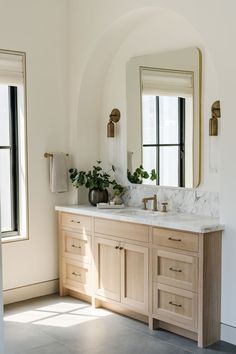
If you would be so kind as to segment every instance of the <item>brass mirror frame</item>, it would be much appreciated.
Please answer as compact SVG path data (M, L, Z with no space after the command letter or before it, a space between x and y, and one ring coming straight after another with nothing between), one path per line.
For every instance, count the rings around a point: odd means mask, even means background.
M134 72L138 70L139 90L139 108L141 123L142 128L142 103L141 72L143 69L163 71L164 72L170 72L193 73L193 77L197 75L198 105L199 106L195 107L196 104L195 99L193 103L194 109L198 107L198 119L197 121L198 133L196 142L198 146L195 150L194 157L198 159L195 165L193 162L193 169L195 169L193 175L193 187L169 187L170 188L190 188L190 189L198 187L201 181L202 169L202 54L200 49L196 47L192 47L190 48L185 48L177 50L160 53L155 54L145 55L141 57L137 57L131 58L127 64L126 71L126 77L127 99L127 150L129 150L128 136L129 118L130 113L129 104L129 94L131 90L131 86L128 81L131 79ZM151 62L155 56L164 55L180 52L185 50L196 50L198 62L198 76L193 70L176 69L170 68L171 66L163 68L161 65L157 66L151 65L142 65L142 59L152 57ZM132 74L129 73L130 68L132 70ZM196 89L195 79L193 83ZM132 64L136 68L131 68ZM141 131L141 140L142 138L142 129ZM142 145L140 143L140 148L142 149ZM197 156L195 157L195 152L197 152ZM169 186L159 186L162 187L167 187ZM141 157L142 155L142 150L141 151Z

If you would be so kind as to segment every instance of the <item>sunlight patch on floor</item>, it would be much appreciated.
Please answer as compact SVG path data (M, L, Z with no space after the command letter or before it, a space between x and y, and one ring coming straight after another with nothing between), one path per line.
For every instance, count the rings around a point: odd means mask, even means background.
M58 327L69 327L77 325L103 317L112 315L112 313L108 311L101 308L97 309L94 308L89 305L78 303L61 302L54 304L40 307L33 310L25 311L5 316L4 320L7 322L30 323L37 325L49 326Z
M91 321L97 319L97 317L75 315L71 314L62 314L60 315L41 320L34 323L34 324L39 325L49 326L58 327L63 327L61 328L69 327L81 324L85 322Z
M38 320L46 318L50 315L49 314L48 312L36 311L26 311L20 313L7 316L4 317L4 321L9 322L27 323L31 323Z
M112 315L112 313L102 308L96 308L96 309L92 307L87 307L89 308L82 308L81 310L77 310L72 312L74 314L90 316L99 317L103 317L107 316Z
M79 303L77 304L75 303L61 302L59 303L58 303L50 305L37 308L36 310L41 311L46 311L55 313L63 313L75 310L77 310L85 308L89 308L90 307L89 303L88 305Z

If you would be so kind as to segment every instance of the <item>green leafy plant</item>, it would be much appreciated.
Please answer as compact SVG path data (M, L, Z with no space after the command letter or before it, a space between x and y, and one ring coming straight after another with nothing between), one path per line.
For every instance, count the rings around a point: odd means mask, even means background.
M132 173L128 170L127 169L127 174L128 180L132 183L137 184L141 184L143 183L143 179L148 179L149 177L152 181L157 179L157 174L155 170L156 169L152 169L150 173L149 173L145 170L144 169L142 165L141 165Z
M115 172L115 168L112 164L112 166L111 170L107 172L103 171L103 169L101 166L102 161L97 161L97 165L93 166L92 170L90 170L87 172L83 171L79 171L75 168L71 168L69 171L70 177L71 180L73 185L77 188L81 186L85 186L87 188L91 190L94 189L102 191L106 190L111 184L112 187L115 195L120 195L122 194L124 189L121 185L117 183L115 179L111 180L111 178L110 171Z

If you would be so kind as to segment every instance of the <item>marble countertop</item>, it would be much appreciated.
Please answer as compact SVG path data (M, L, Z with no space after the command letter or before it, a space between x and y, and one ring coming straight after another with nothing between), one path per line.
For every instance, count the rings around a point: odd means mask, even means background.
M95 207L88 205L71 205L67 206L55 206L56 211L78 214L115 220L136 223L145 224L147 225L174 229L198 233L206 233L216 231L224 230L224 225L220 224L219 218L202 216L192 214L188 214L169 212L165 213L148 211L128 207L123 209L99 209Z

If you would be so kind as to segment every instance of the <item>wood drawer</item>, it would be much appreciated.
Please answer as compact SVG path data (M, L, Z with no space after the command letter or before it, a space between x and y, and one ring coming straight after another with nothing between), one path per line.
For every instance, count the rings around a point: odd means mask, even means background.
M62 231L62 248L63 256L70 258L73 258L74 260L86 262L90 263L91 261L91 237L86 235L80 234L75 232L67 231Z
M154 283L153 290L153 313L158 316L158 319L171 323L190 330L197 331L197 294L184 290L174 288L166 285L158 284Z
M63 285L65 288L80 292L86 294L90 295L91 293L91 271L90 266L82 263L79 263L73 260L65 258L63 258L62 261L62 273Z
M62 213L61 216L61 224L63 229L73 229L82 233L86 235L87 234L91 234L92 228L92 218L88 216L81 215L75 214L66 213Z
M184 250L196 252L198 252L199 248L198 244L199 242L198 238L198 234L173 230L169 229L155 228L153 228L153 244L168 247Z
M198 257L188 256L183 254L166 251L155 249L153 249L153 281L160 283L187 290L196 292L198 287Z
M113 236L142 242L149 242L148 233L148 226L139 224L124 222L110 220L99 218L95 218L95 233Z

